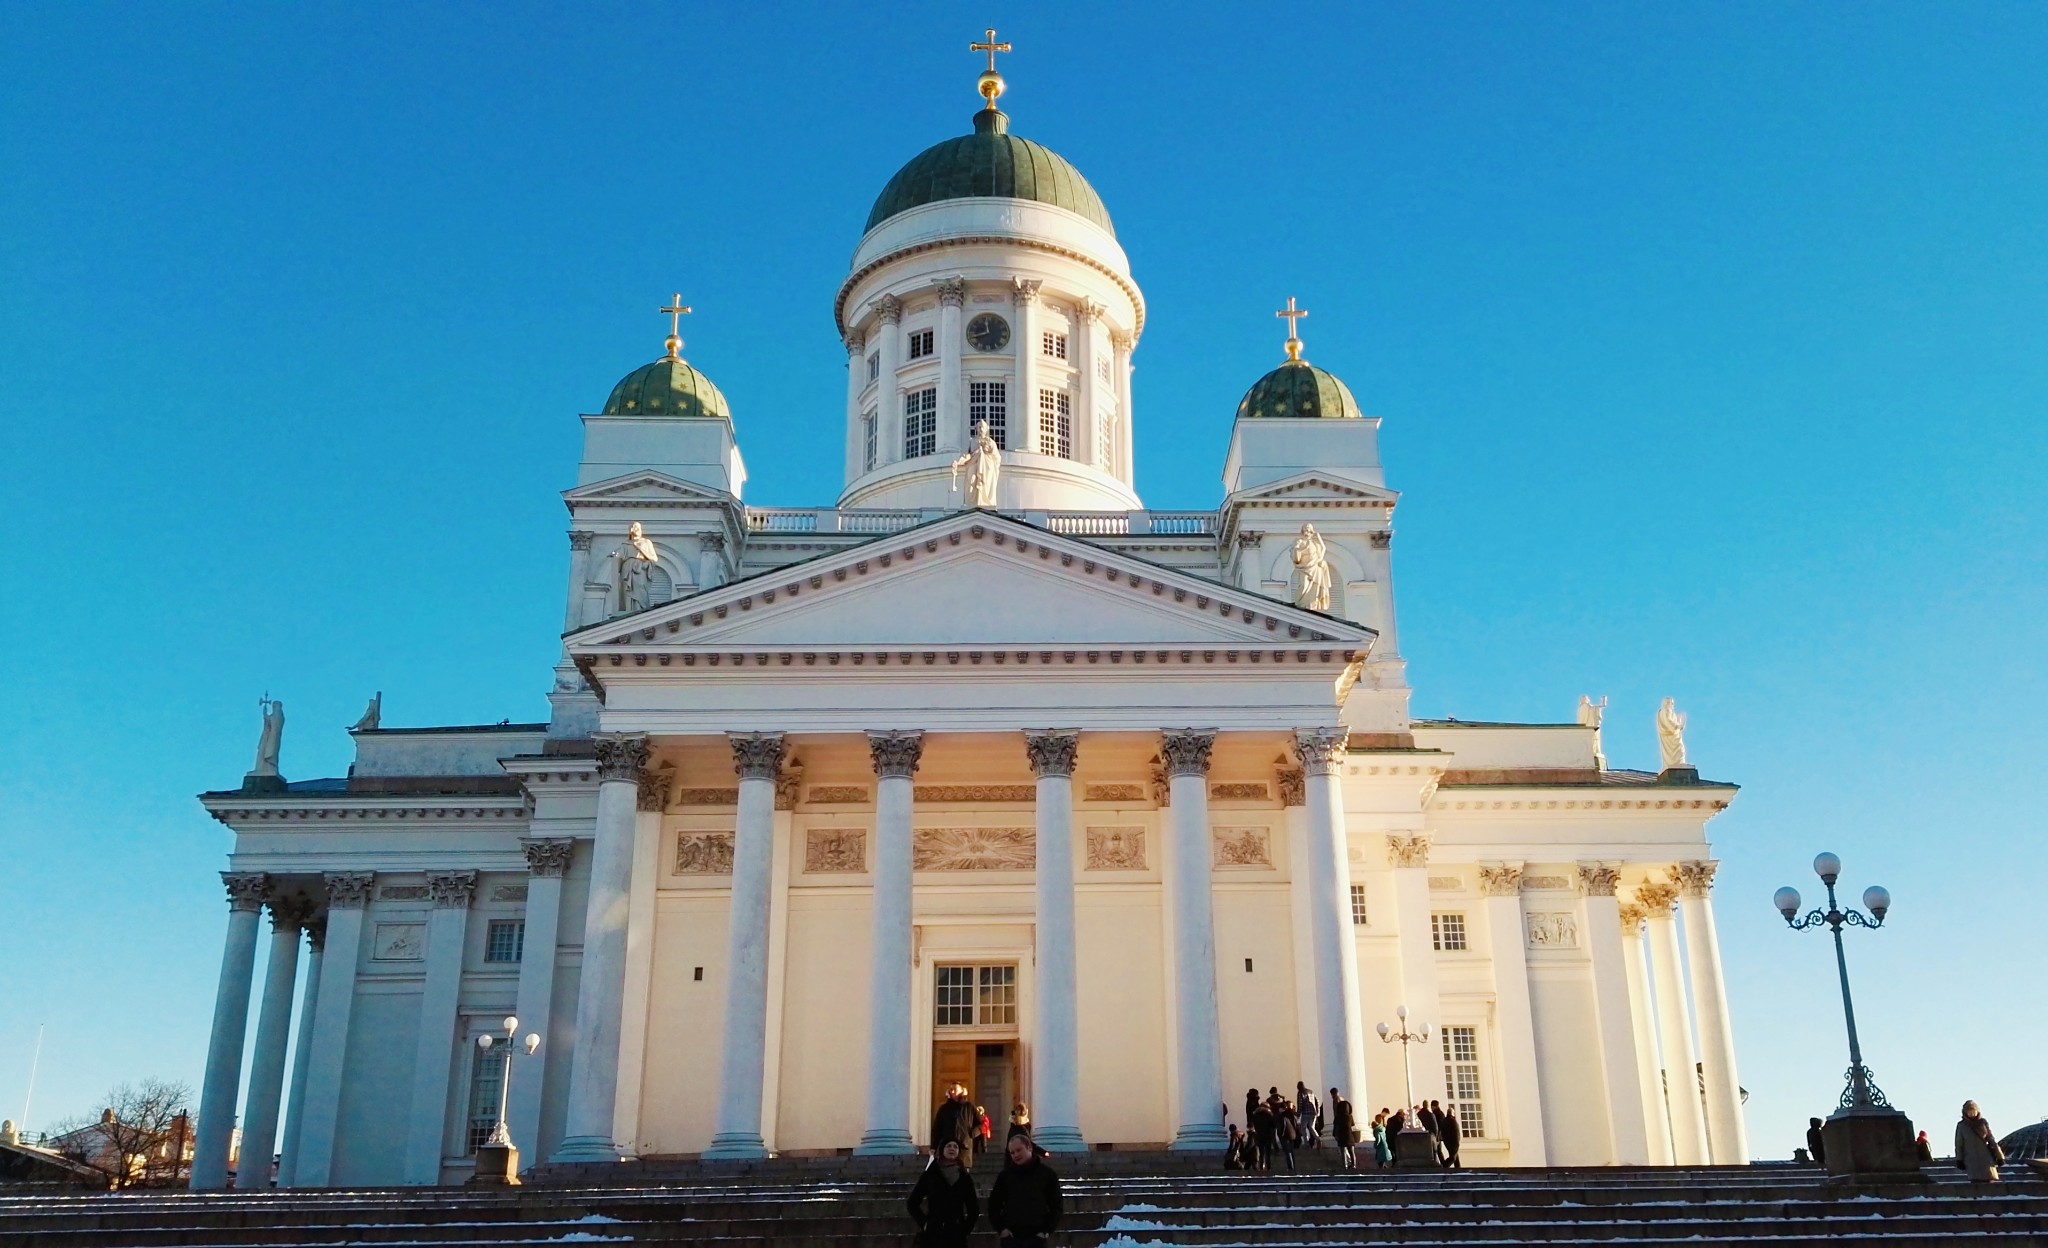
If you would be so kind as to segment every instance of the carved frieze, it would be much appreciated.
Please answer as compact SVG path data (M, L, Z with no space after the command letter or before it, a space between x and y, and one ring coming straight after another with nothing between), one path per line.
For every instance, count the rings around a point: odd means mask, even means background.
M1447 875L1436 875L1428 877L1428 885L1430 890L1436 892L1452 892L1463 891L1464 883L1460 877Z
M1146 852L1146 829L1141 826L1089 826L1086 831L1086 869L1105 871L1143 871L1147 869Z
M730 875L733 869L734 834L730 832L711 832L705 833L683 832L677 836L674 873L681 875Z
M807 829L806 835L804 871L811 874L844 873L860 873L866 871L866 831L858 828L823 827Z
M1031 827L952 827L915 829L913 836L913 866L915 870L932 871L984 870L1032 870L1035 865L1035 829Z
M529 889L527 885L500 884L493 887L489 898L494 902L523 902L528 899Z
M1212 866L1221 869L1259 869L1272 867L1270 827L1215 827L1212 832Z
M1089 784L1084 787L1084 800L1091 802L1142 802L1148 799L1147 787L1140 784Z
M1036 799L1036 785L1014 785L917 785L914 791L915 800L920 803L1000 802L1005 803L1033 803Z
M1210 797L1215 800L1254 800L1262 801L1270 799L1270 791L1266 783L1229 782L1210 785Z
M1576 916L1570 912L1548 911L1531 911L1525 915L1525 923L1527 946L1532 949L1553 949L1576 948L1579 944Z
M425 956L425 923L378 923L375 928L372 945L372 959L378 961L420 961Z
M677 807L736 806L738 799L738 789L734 787L686 787L673 790L672 805Z
M381 901L425 901L431 896L430 889L425 885L383 885L377 891L377 898Z
M869 801L869 789L863 785L838 785L834 786L812 786L807 793L807 801L813 805L848 804L862 804Z
M1575 882L1571 877L1556 875L1533 875L1524 877L1521 886L1523 892L1542 891L1575 891Z

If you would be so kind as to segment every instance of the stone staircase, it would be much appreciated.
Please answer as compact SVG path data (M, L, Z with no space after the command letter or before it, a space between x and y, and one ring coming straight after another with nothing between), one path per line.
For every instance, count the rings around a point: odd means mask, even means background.
M1848 1186L1830 1183L1816 1170L1787 1167L1340 1173L1307 1153L1298 1175L1224 1175L1181 1156L1094 1154L1066 1159L1067 1224L1054 1248L1371 1244L1486 1245L1870 1245L1903 1248L1969 1243L2048 1246L2048 1184L2024 1170L1999 1188L1972 1187L1954 1170L1927 1170L1927 1182ZM0 1248L280 1248L301 1245L464 1245L479 1248L585 1243L707 1244L720 1248L895 1248L910 1241L902 1200L916 1169L907 1163L827 1159L725 1167L677 1161L544 1174L546 1181L511 1190L385 1189L203 1194L11 1195L0 1189ZM996 1248L984 1224L976 1248Z

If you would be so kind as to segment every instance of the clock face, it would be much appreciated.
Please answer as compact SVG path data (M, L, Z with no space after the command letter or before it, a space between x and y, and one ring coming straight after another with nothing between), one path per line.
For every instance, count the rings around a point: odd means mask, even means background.
M993 313L981 313L972 318L966 329L966 337L970 345L980 352L991 353L1003 350L1010 341L1010 328L1003 318Z

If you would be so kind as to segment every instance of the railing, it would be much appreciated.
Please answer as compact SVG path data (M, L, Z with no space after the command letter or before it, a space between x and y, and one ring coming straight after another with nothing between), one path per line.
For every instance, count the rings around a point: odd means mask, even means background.
M908 509L749 508L745 516L749 532L768 534L878 534L898 532L954 513L949 509ZM1056 511L1032 510L1012 514L1055 533L1087 537L1116 537L1137 535L1212 536L1216 533L1217 514L1205 511Z

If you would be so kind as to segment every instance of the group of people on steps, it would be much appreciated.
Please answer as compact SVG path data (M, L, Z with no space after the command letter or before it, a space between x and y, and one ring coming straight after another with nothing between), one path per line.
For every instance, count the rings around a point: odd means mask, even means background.
M955 1084L935 1114L930 1138L931 1158L908 1197L909 1212L918 1229L917 1248L964 1248L984 1211L972 1173L975 1158L986 1149L992 1128L986 1110L969 1102L964 1086ZM1031 1140L1029 1108L1019 1101L1012 1110L1002 1167L990 1189L985 1210L1003 1248L1042 1248L1057 1226L1063 1211L1060 1180L1045 1159L1050 1155Z
M1275 1086L1262 1099L1255 1088L1247 1090L1245 1104L1246 1127L1230 1124L1223 1168L1236 1171L1271 1172L1277 1159L1290 1171L1295 1170L1295 1152L1303 1148L1322 1148L1327 1141L1338 1149L1341 1168L1359 1169L1363 1147L1370 1142L1374 1167L1384 1169L1395 1165L1392 1141L1410 1122L1409 1112L1382 1108L1368 1125L1360 1125L1354 1106L1333 1087L1326 1103L1298 1080L1293 1099L1283 1097ZM1413 1109L1413 1122L1428 1135L1435 1164L1446 1169L1462 1168L1459 1154L1463 1133L1455 1114L1436 1101L1428 1101Z

